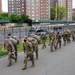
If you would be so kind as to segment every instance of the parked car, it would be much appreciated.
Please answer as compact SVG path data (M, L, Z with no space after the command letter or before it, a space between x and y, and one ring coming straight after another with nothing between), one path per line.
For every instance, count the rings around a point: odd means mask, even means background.
M36 30L34 29L30 29L28 32L28 36L29 38L31 34L35 34L36 32Z
M43 31L47 36L48 32L48 31L44 29L40 29L36 30L36 33L34 34L38 35L42 35L41 34Z

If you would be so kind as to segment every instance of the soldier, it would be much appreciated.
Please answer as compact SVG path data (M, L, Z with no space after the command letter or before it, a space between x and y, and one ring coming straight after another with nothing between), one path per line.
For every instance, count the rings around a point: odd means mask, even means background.
M57 49L56 48L56 34L53 32L52 31L51 43L50 42L51 47L50 45L51 52L53 52L53 48Z
M62 36L63 36L64 46L66 45L67 39L68 33L67 35L67 30L64 30Z
M46 41L46 37L47 38L44 32L42 32L40 38L42 41L42 45L43 43L42 48L43 50L45 46L46 49L46 43L45 45Z
M72 29L71 34L73 42L74 40L75 42L75 29Z
M38 41L33 37L35 37L34 34L31 34L30 39L29 39L32 44L33 48L34 53L35 51L36 57L36 61L38 58Z
M71 41L70 38L71 35L70 30L67 30L67 42L69 43Z
M58 44L60 49L61 47L61 36L62 36L60 32L58 31L56 35L57 44L55 45L57 45L56 48L58 48Z
M32 44L28 41L28 37L25 37L24 39L24 43L23 44L25 56L24 61L24 67L21 69L24 70L27 68L27 64L28 58L29 57L32 62L32 66L30 67L34 67L35 66L34 62L33 49Z
M10 40L13 44L15 49L15 56L17 57L18 56L17 53L17 45L19 42L19 38L18 40L17 36L13 36L10 34L12 33L8 34L8 36Z
M49 34L49 45L50 47L50 42L52 35L52 31L50 31Z
M8 39L10 38L8 36L7 39L4 43L5 46L8 52L8 56L9 64L6 66L9 67L12 65L12 59L11 61L12 58L15 59L15 63L17 61L17 57L14 56L15 52L15 49L12 42Z

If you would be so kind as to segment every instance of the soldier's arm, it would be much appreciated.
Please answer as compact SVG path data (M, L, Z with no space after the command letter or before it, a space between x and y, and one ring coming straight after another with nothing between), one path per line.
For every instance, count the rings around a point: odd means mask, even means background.
M16 51L15 50L14 46L12 42L9 43L12 49L12 51Z

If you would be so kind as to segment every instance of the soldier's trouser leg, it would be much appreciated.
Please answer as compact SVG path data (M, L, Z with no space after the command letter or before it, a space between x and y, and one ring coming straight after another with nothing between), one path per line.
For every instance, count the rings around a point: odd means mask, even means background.
M44 43L45 48L46 48L46 44Z
M51 42L50 50L51 48L51 52L53 52L53 44Z
M58 49L58 40L56 44L56 49Z
M44 49L44 43L42 43L42 49Z
M8 58L10 66L12 63L11 57L12 55L8 53Z
M66 40L64 40L64 47L66 44Z
M38 50L36 50L36 59L38 59Z
M29 55L26 55L24 59L24 67L21 69L24 70L27 68L27 63Z
M15 50L15 55L17 58L17 46L14 46Z
M29 55L32 62L32 66L30 67L34 67L35 66L34 61L34 55L32 54L30 55Z
M61 48L61 41L59 41L59 48Z
M28 66L27 65L28 57L30 56L26 55L24 59L24 67Z

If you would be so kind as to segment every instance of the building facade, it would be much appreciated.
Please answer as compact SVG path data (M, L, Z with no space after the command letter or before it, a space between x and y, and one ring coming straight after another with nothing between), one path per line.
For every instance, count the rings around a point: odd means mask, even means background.
M14 13L20 15L20 14L25 13L25 0L8 0L8 14L10 15Z
M0 13L2 13L2 0L0 0Z
M67 13L66 16L67 20L72 20L72 0L66 0L66 7L67 11L66 9Z
M9 15L14 13L18 14L22 14L23 13L29 16L31 19L36 20L49 20L50 18L50 0L8 0L8 13Z
M72 20L72 0L50 0L50 6L52 7L56 7L56 2L58 6L64 6L62 7L66 8L66 17L63 18L66 20Z

